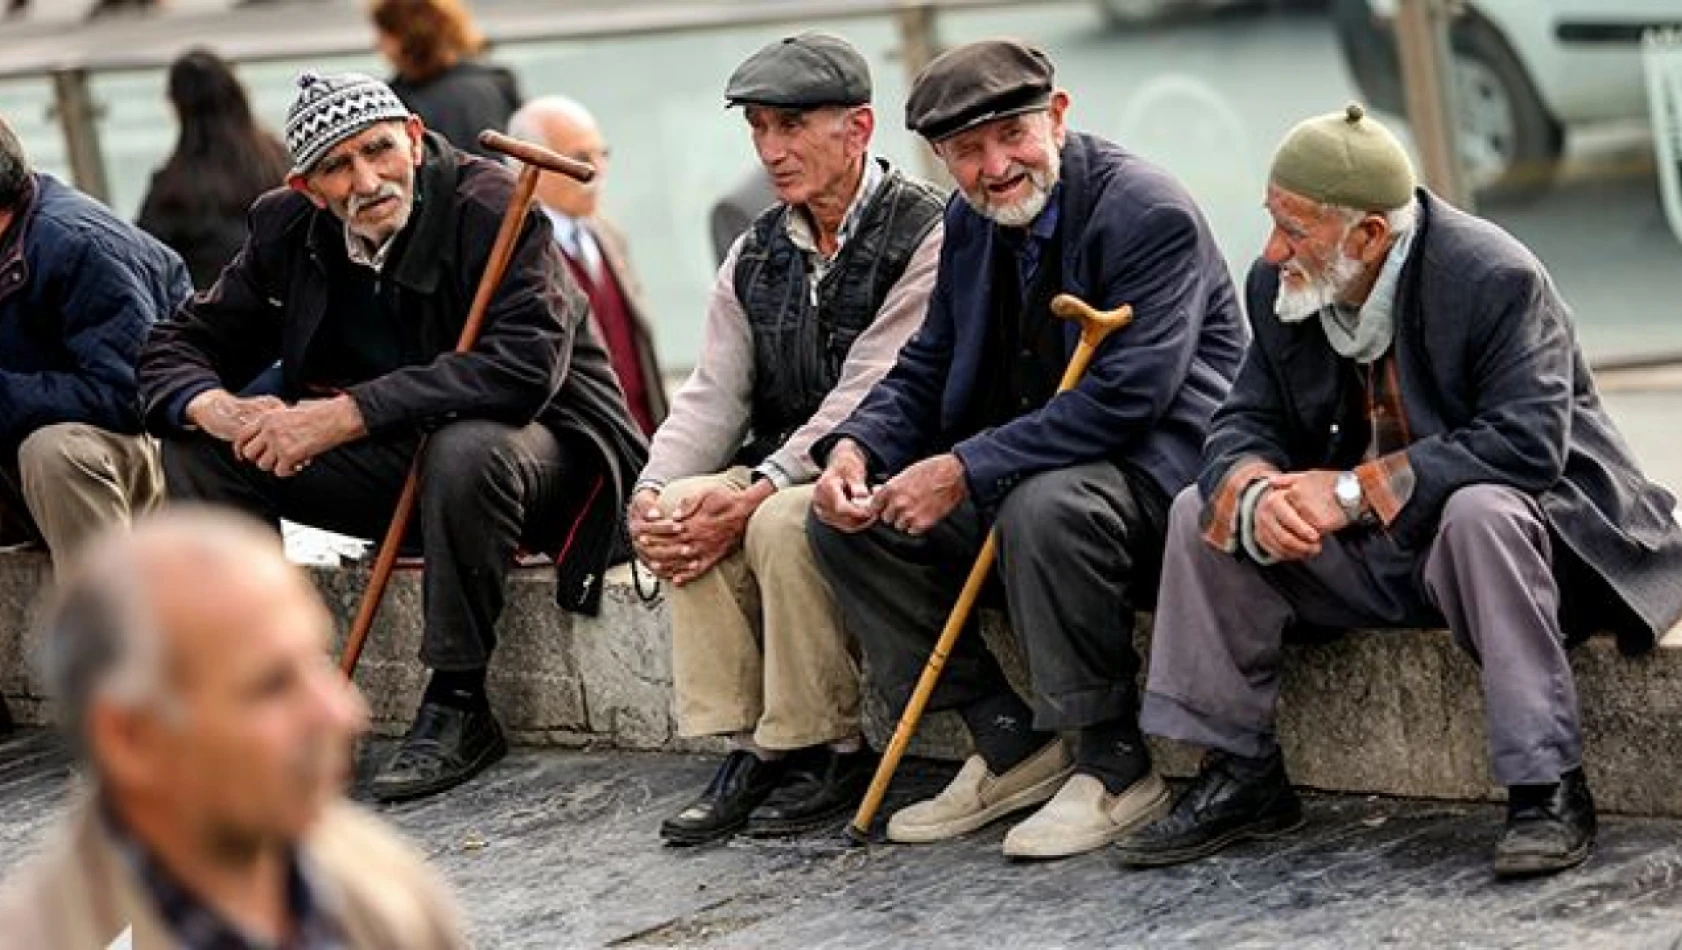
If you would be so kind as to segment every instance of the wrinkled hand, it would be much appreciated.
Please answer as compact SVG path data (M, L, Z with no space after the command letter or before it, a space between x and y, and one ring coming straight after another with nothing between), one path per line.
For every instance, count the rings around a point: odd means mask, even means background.
M242 459L279 477L290 477L299 473L314 457L367 434L359 409L349 396L341 395L326 399L305 401L284 409L267 413L251 421L241 429L234 441L235 452Z
M1334 487L1338 472L1316 470L1307 472L1279 474L1268 476L1269 488L1256 507L1253 524L1255 540L1266 552L1282 561L1301 561L1317 556L1322 548L1322 539L1346 527L1349 521L1335 498Z
M675 540L679 532L679 527L662 505L659 491L645 487L635 493L627 511L627 523L634 551L640 561L662 579L669 581L682 565L685 559L679 543Z
M1349 518L1336 499L1335 486L1340 472L1327 470L1272 475L1268 481L1276 493L1282 491L1300 516L1323 537L1336 533L1349 525Z
M827 466L814 487L812 509L819 521L845 533L857 533L871 526L878 518L873 503L873 491L868 482L868 461L863 451L853 441L844 439L837 444L830 454Z
M760 504L774 492L775 486L765 480L744 489L718 486L690 496L668 514L658 505L645 507L640 514L641 529L633 522L633 543L642 559L657 576L681 587L710 570L742 545L749 520Z
M948 516L967 496L968 488L963 464L955 455L948 453L926 459L911 465L876 491L874 505L879 518L905 534L920 536Z
M237 397L223 389L213 389L195 396L187 405L185 413L188 422L215 438L227 442L233 442L247 425L268 413L286 409L286 404L276 397L267 395L247 398Z

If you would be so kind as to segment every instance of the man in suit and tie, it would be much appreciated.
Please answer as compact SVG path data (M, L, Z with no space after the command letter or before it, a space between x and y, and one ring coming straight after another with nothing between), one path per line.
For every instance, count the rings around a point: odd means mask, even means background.
M598 176L587 184L554 174L541 179L535 195L551 221L570 272L587 294L598 335L604 340L634 419L646 434L651 436L668 411L647 306L640 283L630 265L626 237L597 211L609 153L593 115L578 102L558 95L530 101L510 118L510 134L595 166Z

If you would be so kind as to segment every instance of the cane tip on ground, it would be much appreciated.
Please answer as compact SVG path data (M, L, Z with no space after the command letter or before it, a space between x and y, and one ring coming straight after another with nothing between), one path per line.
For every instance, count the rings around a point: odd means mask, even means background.
M868 846L872 840L869 832L852 824L847 824L842 830L840 837L842 842L848 846L855 848Z

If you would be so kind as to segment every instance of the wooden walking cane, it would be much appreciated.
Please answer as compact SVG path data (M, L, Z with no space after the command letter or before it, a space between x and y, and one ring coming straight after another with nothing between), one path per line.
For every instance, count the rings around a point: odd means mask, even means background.
M489 305L505 273L540 175L546 170L558 173L586 183L596 175L593 165L560 155L540 146L488 130L481 133L478 142L488 149L515 158L524 164L511 199L506 210L454 352L468 352L475 345ZM419 467L426 447L422 437L389 525L379 548L370 578L352 625L340 665L347 676L353 676L368 635L382 601L417 499Z
M957 640L993 567L997 552L997 531L990 530L948 619L905 708L854 819L845 832L854 842L868 842L869 830L894 775ZM1126 304L1107 312L1098 311L1073 295L1058 294L1051 303L1051 312L1060 318L1078 321L1082 329L1079 341L1057 389L1060 394L1073 388L1084 374L1099 345L1111 334L1132 321L1132 308Z

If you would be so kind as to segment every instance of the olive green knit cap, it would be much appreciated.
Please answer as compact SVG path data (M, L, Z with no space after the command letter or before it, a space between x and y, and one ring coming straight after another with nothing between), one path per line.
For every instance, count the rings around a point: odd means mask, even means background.
M1369 211L1388 211L1411 201L1417 181L1410 157L1392 133L1355 102L1343 110L1303 120L1287 134L1275 154L1270 173L1270 182L1282 189L1320 203Z

